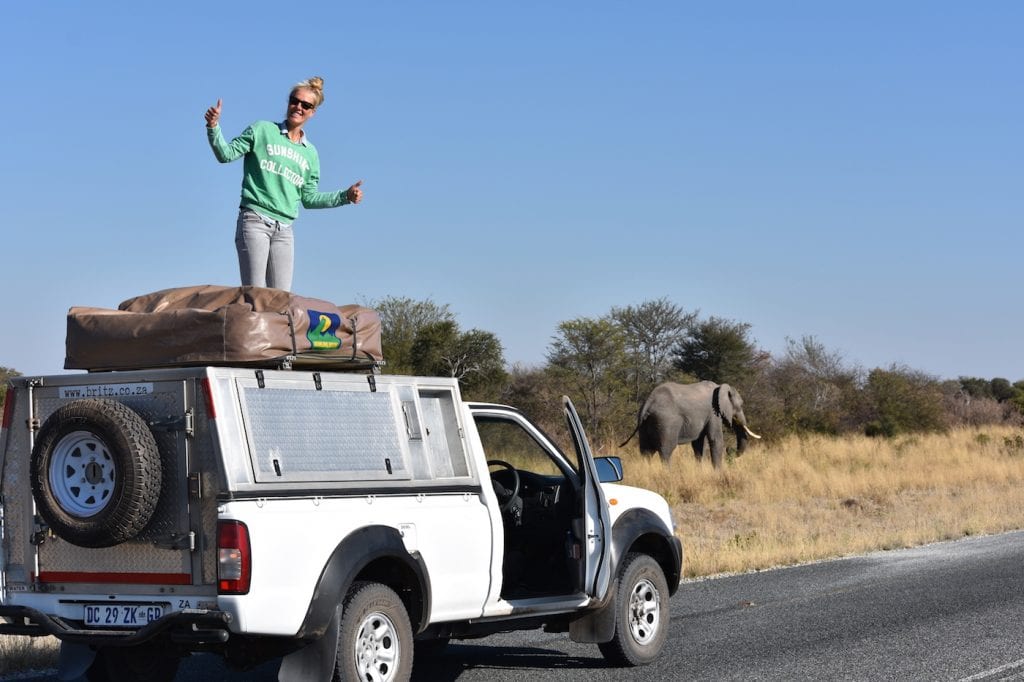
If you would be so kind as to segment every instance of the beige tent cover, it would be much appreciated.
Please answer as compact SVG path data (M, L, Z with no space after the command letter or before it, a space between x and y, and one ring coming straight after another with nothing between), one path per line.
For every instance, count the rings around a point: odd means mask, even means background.
M321 367L369 366L382 360L380 318L374 310L356 305L337 306L324 300L302 297L279 289L205 285L168 289L127 299L116 310L88 307L72 307L68 313L65 369L101 370L202 365L255 365L271 367L295 365Z

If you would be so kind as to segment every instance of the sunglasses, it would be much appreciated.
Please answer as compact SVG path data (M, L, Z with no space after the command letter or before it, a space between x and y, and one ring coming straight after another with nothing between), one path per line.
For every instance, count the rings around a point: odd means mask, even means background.
M304 111L309 111L315 108L315 105L305 101L299 99L293 96L289 96L289 105L295 106L296 105L300 106Z

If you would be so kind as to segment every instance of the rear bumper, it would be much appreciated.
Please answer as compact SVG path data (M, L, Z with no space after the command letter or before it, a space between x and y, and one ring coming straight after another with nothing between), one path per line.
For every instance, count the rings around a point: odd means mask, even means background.
M0 622L0 635L54 636L63 641L91 645L114 646L128 646L138 644L158 636L167 636L174 642L197 645L222 643L228 640L231 615L222 611L202 609L190 609L171 613L137 630L123 630L82 629L79 624L62 618L50 616L34 608L23 606L0 606L0 618L8 618L12 622Z

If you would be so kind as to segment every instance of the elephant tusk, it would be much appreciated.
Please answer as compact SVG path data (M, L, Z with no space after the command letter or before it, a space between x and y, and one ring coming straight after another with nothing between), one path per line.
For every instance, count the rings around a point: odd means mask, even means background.
M752 431L745 425L743 427L747 435L755 439L761 439L761 436L757 434Z

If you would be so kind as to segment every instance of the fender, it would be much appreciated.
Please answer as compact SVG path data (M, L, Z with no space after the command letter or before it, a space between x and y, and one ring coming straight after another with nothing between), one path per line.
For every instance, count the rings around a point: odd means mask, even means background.
M296 682L327 681L332 679L337 652L340 611L338 607L352 584L361 573L377 560L387 559L392 565L379 570L372 568L366 577L395 587L401 593L401 584L409 584L409 574L417 584L420 597L418 608L410 610L414 635L426 628L430 608L430 595L427 569L420 554L407 552L398 529L387 526L367 526L355 531L343 539L334 550L322 572L310 602L304 622L296 636L310 641L307 645L283 657L278 675L280 682Z
M677 591L681 577L683 556L681 542L655 513L647 509L633 508L622 514L614 523L612 536L612 564L616 572L622 559L638 540L646 536L650 536L641 543L641 550L650 555L658 562L665 574L671 596Z
M319 638L325 633L346 593L361 571L378 559L389 558L401 563L416 579L422 602L418 611L410 609L413 631L418 634L426 625L430 610L431 595L428 571L419 553L410 553L406 548L398 530L388 526L368 526L359 529L345 537L338 545L325 565L312 596L304 621L296 636L300 638Z

